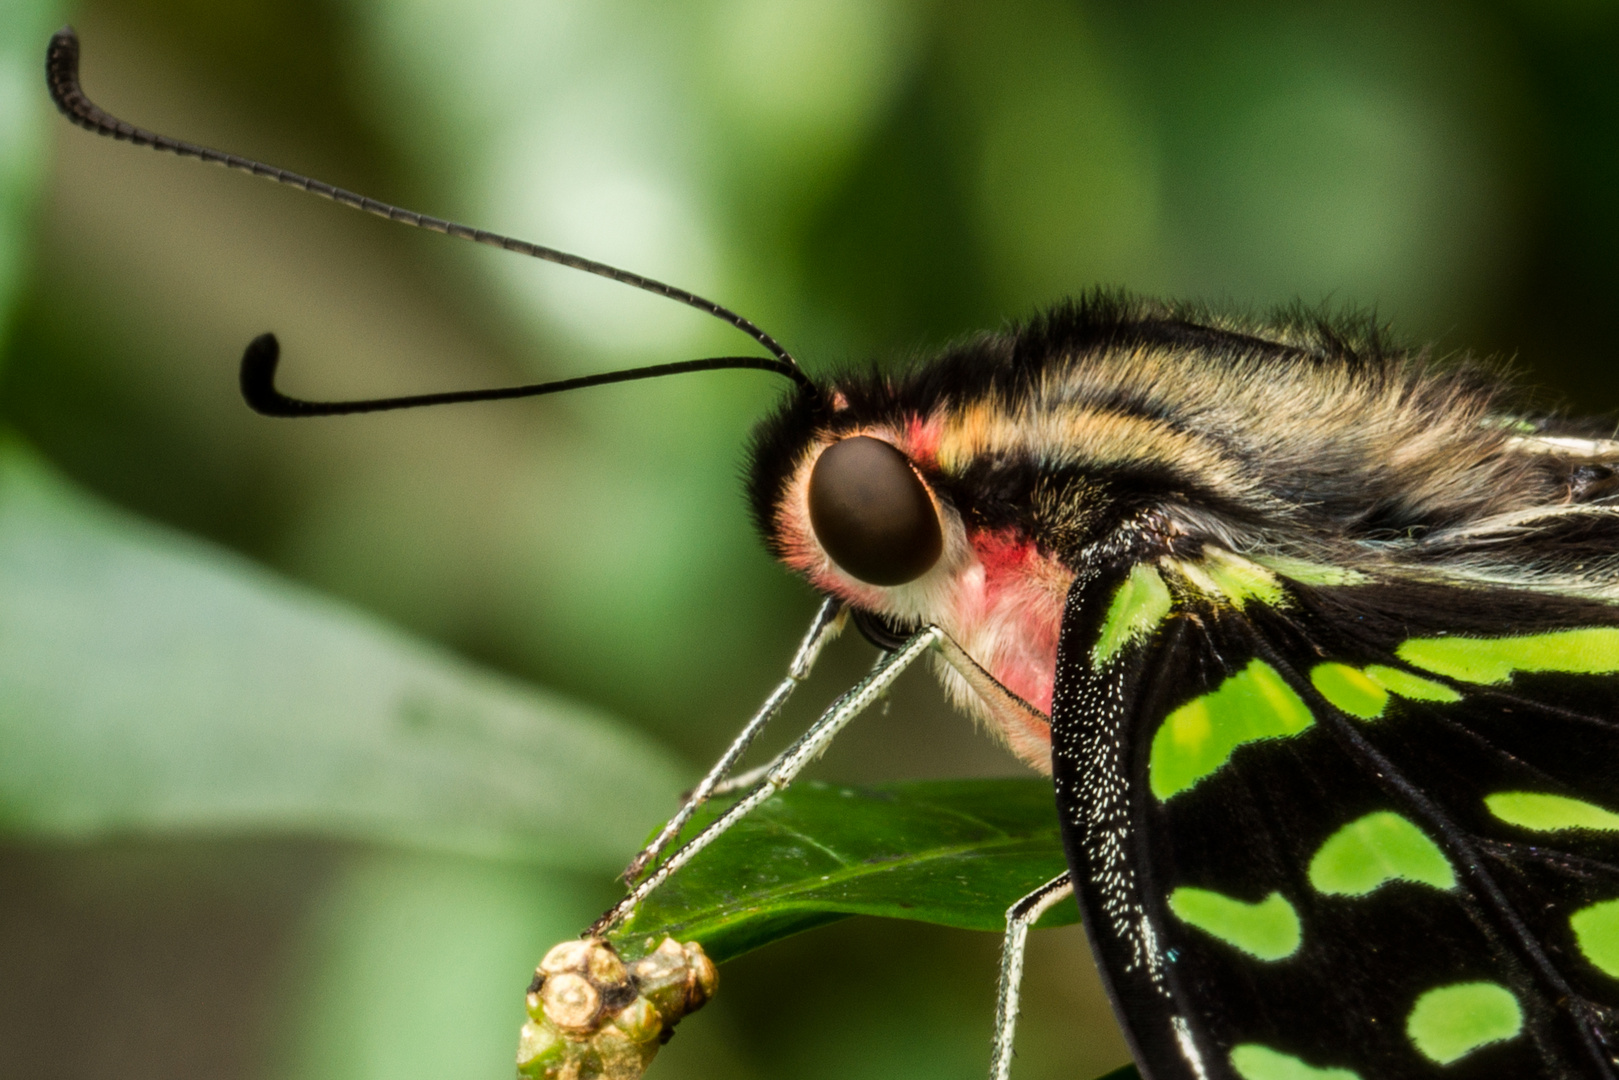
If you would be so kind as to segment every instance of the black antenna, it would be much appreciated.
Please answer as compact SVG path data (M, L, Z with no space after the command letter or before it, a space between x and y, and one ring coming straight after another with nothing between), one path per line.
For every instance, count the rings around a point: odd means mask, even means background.
M54 34L47 51L46 75L50 93L59 110L78 126L94 133L249 173L397 222L492 246L601 276L682 303L719 319L743 331L771 353L772 357L721 357L669 363L518 387L339 402L311 402L282 395L273 385L280 349L273 335L265 333L249 344L242 359L241 384L245 401L258 412L273 416L313 416L378 411L442 404L534 396L597 385L697 371L736 368L765 370L787 377L806 390L814 386L789 352L758 326L732 310L693 293L653 279L566 252L407 210L292 172L136 127L100 109L84 94L79 81L80 44L75 31L66 26Z

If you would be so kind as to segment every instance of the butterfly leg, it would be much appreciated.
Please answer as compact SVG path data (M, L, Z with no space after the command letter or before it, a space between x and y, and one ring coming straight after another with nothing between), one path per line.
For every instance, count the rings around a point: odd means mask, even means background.
M767 775L780 761L780 756L737 775L727 777L715 785L709 793L710 798L729 796L750 789ZM882 650L874 661L873 670L880 669L894 653L889 650ZM951 643L947 637L941 644L941 649Z
M936 626L919 631L853 688L842 696L801 736L779 756L762 782L663 862L585 932L587 936L599 936L631 914L642 900L728 829L794 780L804 768L820 757L846 725L884 694L899 675L925 653L938 646L945 636Z
M686 797L680 808L646 847L636 855L621 876L627 882L634 882L659 857L701 806L714 795L752 785L768 770L754 770L737 778L733 784L725 784L730 772L767 724L779 712L798 685L806 679L822 650L844 626L846 619L842 601L828 597L818 610L789 667L789 671L708 772Z
M729 777L715 785L710 794L710 798L731 796L751 788L766 776L778 761L772 760L738 774Z
M990 1080L1008 1080L1012 1063L1014 1038L1019 1009L1020 988L1029 929L1053 906L1072 895L1074 890L1069 873L1065 872L1013 904L1006 912L1006 928L1001 961L997 1010Z

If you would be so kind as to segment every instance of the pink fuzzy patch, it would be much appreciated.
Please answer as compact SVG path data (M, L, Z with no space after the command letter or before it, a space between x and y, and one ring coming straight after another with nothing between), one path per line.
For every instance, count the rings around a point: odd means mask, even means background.
M1064 600L1071 576L1039 551L1033 543L1013 531L976 531L969 537L983 571L983 585L957 615L968 639L981 641L989 654L977 657L1005 687L1049 715L1053 691L1057 648Z
M907 420L903 429L901 449L919 466L925 470L936 469L938 450L943 432L943 421L937 418L925 418L914 416Z

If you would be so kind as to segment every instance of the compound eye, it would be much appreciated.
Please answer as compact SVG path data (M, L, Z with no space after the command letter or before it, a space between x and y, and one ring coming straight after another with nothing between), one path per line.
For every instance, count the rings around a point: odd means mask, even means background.
M861 581L880 586L900 585L918 579L938 561L943 549L942 527L926 488L904 454L887 442L866 436L854 436L838 441L822 452L811 473L808 493L810 521L818 541L840 568Z

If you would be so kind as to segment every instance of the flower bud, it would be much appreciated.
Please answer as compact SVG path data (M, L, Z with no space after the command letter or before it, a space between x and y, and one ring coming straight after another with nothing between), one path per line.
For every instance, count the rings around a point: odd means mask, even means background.
M525 1001L530 1020L522 1028L517 1059L519 1076L531 1080L638 1080L680 1019L706 1002L717 989L717 970L696 942L681 944L668 937L656 945L648 938L646 954L627 966L605 939L593 938L562 943L549 951L537 968Z

